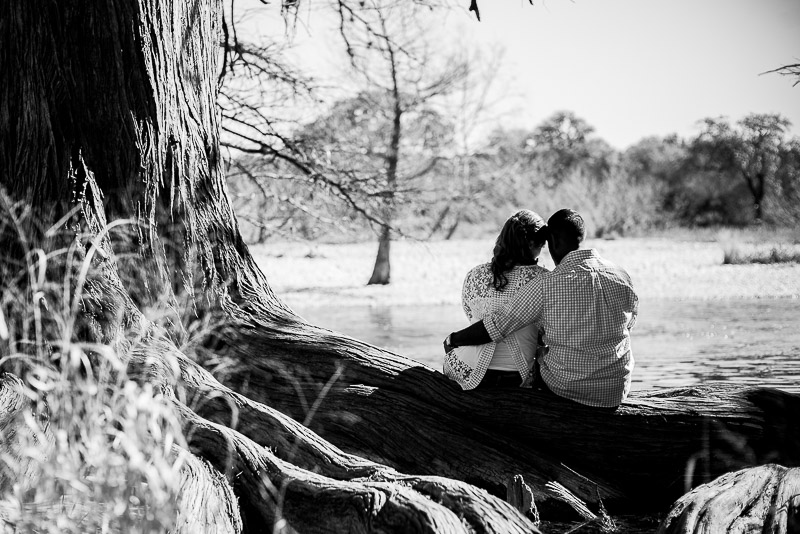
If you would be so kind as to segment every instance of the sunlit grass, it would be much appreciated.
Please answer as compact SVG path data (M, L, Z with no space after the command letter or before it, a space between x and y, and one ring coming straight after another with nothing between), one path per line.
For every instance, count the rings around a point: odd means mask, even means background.
M723 265L800 263L800 231L789 229L774 231L767 228L745 231L728 230L718 233L717 240L723 251Z
M3 507L7 520L15 525L16 532L134 532L143 533L168 531L172 528L176 515L176 494L180 481L181 460L172 445L182 439L179 427L160 396L147 385L143 387L122 377L114 380L79 377L78 366L67 373L51 373L42 368L32 371L34 376L28 376L35 388L21 382L14 384L29 401L3 429ZM87 355L76 353L81 349L72 347L70 356L82 361Z
M800 263L800 249L787 247L780 245L774 245L765 249L763 248L757 248L753 250L744 250L741 245L730 243L723 247L723 263L732 265L743 264L767 264L790 263Z
M120 338L134 341L111 344L82 341L78 330L89 316L80 292L86 290L91 274L91 254L85 254L80 247L57 248L55 253L31 248L20 231L21 208L4 201L0 221L0 235L7 244L17 238L19 256L8 255L0 259L0 530L8 526L18 533L167 532L174 528L185 445L180 425L167 400L149 384L139 384L126 375L126 363L132 351L148 352L147 340L122 334Z

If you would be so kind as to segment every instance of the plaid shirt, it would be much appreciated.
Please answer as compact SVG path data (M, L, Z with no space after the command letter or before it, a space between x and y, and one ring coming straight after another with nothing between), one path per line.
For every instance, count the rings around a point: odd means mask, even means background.
M590 406L609 407L618 405L629 393L634 362L630 341L630 331L636 320L638 299L629 276L623 269L601 258L594 249L571 251L554 270L535 278L517 293L512 301L500 309L484 317L484 325L493 340L498 340L525 325L535 323L544 329L544 340L550 351L539 360L542 379L553 392L561 396Z

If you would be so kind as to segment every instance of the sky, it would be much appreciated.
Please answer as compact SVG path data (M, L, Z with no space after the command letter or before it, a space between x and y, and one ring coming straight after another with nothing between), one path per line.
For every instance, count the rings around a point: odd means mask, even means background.
M460 0L456 9L441 19L443 38L467 39L481 46L501 46L505 51L497 97L508 113L504 115L502 126L533 128L558 110L570 110L593 126L597 135L621 150L647 136L676 134L688 138L699 133L698 121L706 117L725 116L735 122L750 113L779 113L793 122L789 134L800 137L800 84L794 87L792 78L764 72L786 64L800 63L800 0L532 0L479 0L481 22L467 11L469 0ZM332 61L328 44L322 39L324 22L315 20L310 9L295 33L294 42L307 62L322 65Z

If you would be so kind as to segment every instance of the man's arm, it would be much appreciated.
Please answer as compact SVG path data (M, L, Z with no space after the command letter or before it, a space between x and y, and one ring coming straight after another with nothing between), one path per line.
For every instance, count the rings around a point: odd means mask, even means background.
M479 321L466 328L456 332L451 333L445 340L444 344L445 354L454 348L467 345L479 345L491 342L492 340L482 321Z
M512 300L499 310L487 315L481 320L462 330L452 333L445 339L444 346L446 353L458 346L471 345L478 345L500 340L509 334L526 325L540 320L543 311L542 294L542 285L538 276L530 282L519 291Z
M543 315L543 297L542 276L538 276L530 281L518 291L512 299L501 308L484 316L482 321L486 330L493 341L498 341L517 330L532 323L540 323Z

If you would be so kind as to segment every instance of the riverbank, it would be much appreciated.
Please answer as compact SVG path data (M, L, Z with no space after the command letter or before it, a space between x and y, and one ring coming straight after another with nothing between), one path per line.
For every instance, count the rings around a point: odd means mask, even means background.
M490 259L494 240L482 239L423 242L402 240L391 243L392 281L388 286L367 286L377 247L376 243L330 244L299 242L258 245L251 247L254 257L265 273L274 291L291 306L302 309L319 306L386 306L459 304L463 278L472 266ZM641 299L721 299L800 298L800 263L777 264L723 265L723 247L715 241L665 237L587 240L587 246L596 248L602 256L623 266L631 275ZM541 259L543 265L552 269L554 264L545 251Z

